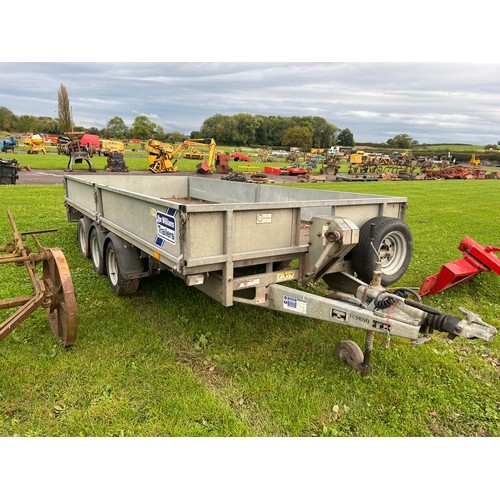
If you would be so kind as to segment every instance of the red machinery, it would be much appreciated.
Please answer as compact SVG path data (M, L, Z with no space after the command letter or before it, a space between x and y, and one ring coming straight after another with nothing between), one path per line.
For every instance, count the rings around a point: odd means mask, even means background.
M303 175L308 173L308 170L306 168L290 166L286 167L276 167L264 166L264 173L274 175Z
M230 154L234 159L236 161L243 161L250 162L250 157L236 152L231 152Z
M495 247L489 246L483 247L469 237L465 237L457 248L463 252L463 258L449 263L442 266L440 272L432 276L427 277L421 287L419 294L420 296L436 294L451 287L475 276L483 271L492 271L500 275L500 259L491 252L500 252L500 247Z
M80 147L85 147L89 145L93 147L95 150L99 149L100 145L99 144L100 137L96 135L89 134L84 134L82 138L81 136L80 142Z

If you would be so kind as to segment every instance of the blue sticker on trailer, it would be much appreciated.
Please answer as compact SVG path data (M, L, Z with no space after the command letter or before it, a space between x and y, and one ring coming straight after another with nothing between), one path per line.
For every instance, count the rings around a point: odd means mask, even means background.
M159 246L163 246L165 242L175 245L176 243L176 221L175 216L177 211L173 208L169 208L166 213L164 213L157 211L156 214L156 222L157 232L155 242L155 244Z
M308 301L289 296L285 295L283 297L283 308L304 314L307 314L307 302Z

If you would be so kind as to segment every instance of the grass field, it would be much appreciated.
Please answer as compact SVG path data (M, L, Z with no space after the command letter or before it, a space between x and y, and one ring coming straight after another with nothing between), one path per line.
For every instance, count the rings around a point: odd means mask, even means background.
M238 304L228 309L167 273L143 280L136 296L114 297L105 277L95 274L90 261L78 254L75 224L66 223L62 186L0 185L0 245L12 237L5 211L10 208L21 231L57 227L60 231L39 236L44 246L62 248L68 261L78 300L79 336L76 345L67 351L53 339L43 308L36 312L0 344L0 436L491 436L500 437L499 337L491 343L461 340L449 341L444 334L436 334L432 341L414 348L400 339L386 349L385 338L378 338L372 358L372 375L363 378L332 355L337 341L350 338L363 345L364 332ZM462 256L456 247L465 235L484 245L499 245L500 207L498 200L499 181L481 181L444 181L313 184L301 187L408 196L409 202L407 221L413 233L415 245L413 261L399 285L419 287L425 277L438 271L441 265ZM484 272L475 278L423 302L455 315L460 305L480 314L484 320L500 328L500 276ZM0 299L30 293L24 270L11 265L0 266Z

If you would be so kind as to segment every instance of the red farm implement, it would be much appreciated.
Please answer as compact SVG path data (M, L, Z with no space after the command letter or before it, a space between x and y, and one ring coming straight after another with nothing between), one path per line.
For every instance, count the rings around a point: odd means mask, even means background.
M433 295L474 277L481 272L486 271L493 271L500 276L500 259L492 252L500 252L500 247L482 246L467 236L459 244L458 249L463 252L463 258L451 262L442 266L440 272L432 276L427 277L421 287L419 294L420 296Z

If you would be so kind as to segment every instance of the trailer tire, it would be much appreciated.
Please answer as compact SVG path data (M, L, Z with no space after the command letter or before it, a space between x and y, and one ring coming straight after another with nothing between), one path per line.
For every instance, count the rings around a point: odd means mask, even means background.
M125 279L122 275L113 241L109 241L106 248L106 266L109 283L113 291L116 295L129 295L134 293L137 291L139 284L139 278L129 279Z
M413 237L407 224L400 219L387 217L376 217L367 221L360 229L359 242L352 252L352 265L359 278L367 283L371 282L376 267L377 257L370 246L370 238L373 234L373 245L381 255L382 269L381 285L386 286L395 283L404 275L410 263L413 250ZM374 224L373 233L370 227Z
M89 247L90 255L93 265L94 269L98 274L103 275L105 274L105 264L102 250L97 231L99 231L95 228L91 230L89 238Z
M347 362L348 358L353 364L361 364L364 359L364 355L361 349L358 344L353 341L349 340L345 340L340 342L336 344L334 352L337 357L342 361Z
M91 224L90 220L83 215L78 221L77 234L77 240L80 252L82 256L86 258L90 258L89 236L89 232Z

